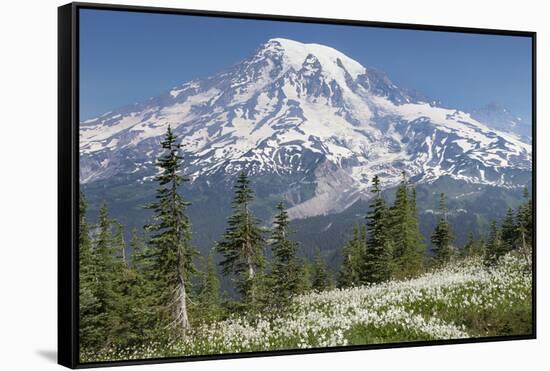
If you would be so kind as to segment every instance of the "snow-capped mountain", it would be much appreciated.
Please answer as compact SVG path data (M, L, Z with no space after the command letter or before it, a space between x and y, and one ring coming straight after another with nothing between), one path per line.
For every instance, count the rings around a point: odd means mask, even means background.
M296 218L342 211L360 199L367 199L369 182L377 173L386 188L399 183L403 170L416 182L432 182L443 176L470 183L512 188L525 185L531 177L531 145L514 133L496 130L477 120L474 115L441 106L417 93L398 87L382 72L367 68L333 48L317 44L307 44L275 37L259 47L253 55L238 64L207 79L188 82L144 103L132 105L80 123L80 180L87 184L117 176L124 176L136 183L148 182L156 172L152 161L160 151L159 143L169 124L179 136L185 152L185 172L195 182L206 182L213 177L232 175L244 169L251 175L274 176L290 180L284 190L277 190L293 205L289 213ZM296 188L311 187L311 193L296 198Z

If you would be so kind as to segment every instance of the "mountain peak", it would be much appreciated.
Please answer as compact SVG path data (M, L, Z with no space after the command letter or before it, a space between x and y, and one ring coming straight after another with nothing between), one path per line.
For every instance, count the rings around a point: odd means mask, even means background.
M530 145L514 135L491 129L487 122L460 111L436 105L394 84L383 72L365 68L359 63L331 47L278 38L263 43L249 58L209 78L188 82L144 104L112 112L85 123L80 127L80 173L82 184L112 177L131 178L138 182L149 181L157 173L152 158L160 154L158 143L169 123L180 138L185 152L185 173L195 182L219 177L223 179L244 170L250 175L275 176L282 181L297 182L296 190L280 196L293 201L292 216L318 215L345 209L359 199L370 197L369 182L375 174L379 175L384 189L398 184L405 170L415 182L432 182L444 176L469 183L508 187L523 186L530 177L531 155Z
M297 71L301 69L305 61L312 55L318 60L324 71L332 75L338 76L343 74L344 70L354 79L366 72L366 69L358 62L339 51L331 47L319 44L311 43L304 43L293 40L282 38L272 38L267 41L260 50L260 54L267 55L274 54L283 58L283 62L289 67L293 68Z

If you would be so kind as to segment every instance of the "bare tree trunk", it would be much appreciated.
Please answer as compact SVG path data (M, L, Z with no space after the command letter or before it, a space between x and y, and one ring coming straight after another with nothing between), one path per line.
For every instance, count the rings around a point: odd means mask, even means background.
M251 281L255 276L255 272L253 266L251 257L250 256L247 258L248 272L248 277Z
M191 328L188 316L187 305L187 296L183 279L180 274L180 282L177 293L178 297L178 302L176 303L177 307L177 312L176 317L177 321L176 325L181 329L184 334L186 330Z
M253 302L255 301L255 291L254 282L255 272L253 267L252 260L250 256L247 257L248 271L248 277L250 288L249 286L250 294L249 292L250 297L250 301Z

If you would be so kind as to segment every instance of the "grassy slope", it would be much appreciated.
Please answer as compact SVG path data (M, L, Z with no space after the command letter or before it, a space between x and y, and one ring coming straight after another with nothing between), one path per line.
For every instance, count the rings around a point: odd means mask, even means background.
M453 339L485 336L531 334L531 264L519 256L510 254L503 259L497 267L486 269L478 258L451 264L444 268L410 280L389 282L376 285L311 293L296 298L292 309L280 316L271 319L259 316L251 318L234 318L199 327L187 338L167 345L149 344L146 348L112 350L97 354L82 354L82 361L92 361L227 353L366 344L372 344L422 340Z

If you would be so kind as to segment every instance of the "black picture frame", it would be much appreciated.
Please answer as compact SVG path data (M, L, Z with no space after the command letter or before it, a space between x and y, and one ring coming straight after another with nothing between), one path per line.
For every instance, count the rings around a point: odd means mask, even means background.
M533 219L534 223L532 269L533 274L532 317L532 334L512 336L483 337L467 339L443 340L307 349L273 351L135 360L129 360L89 363L79 363L78 324L78 286L79 282L78 259L79 150L79 9L94 9L129 12L154 13L293 22L324 24L349 25L386 28L494 35L504 35L530 38L532 43L532 166L533 181L532 198L535 206L537 193L536 180L537 159L536 112L536 32L413 24L289 16L149 7L75 2L58 8L58 363L69 368L82 368L210 360L251 357L377 349L504 341L536 339L536 206L533 210Z

